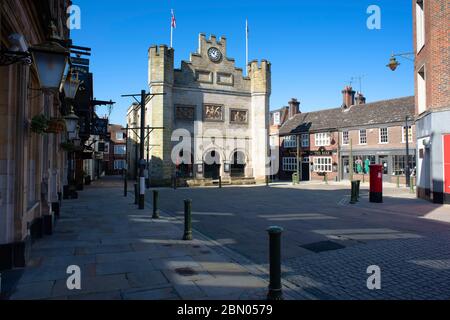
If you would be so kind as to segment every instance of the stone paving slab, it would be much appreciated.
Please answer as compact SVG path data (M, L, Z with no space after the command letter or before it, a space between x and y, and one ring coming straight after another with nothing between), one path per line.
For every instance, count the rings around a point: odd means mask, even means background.
M98 184L94 183L81 192L78 200L64 201L61 212L61 219L57 222L53 236L46 237L36 242L31 249L31 258L10 298L15 300L32 299L73 300L108 300L209 299L213 299L226 296L230 299L263 297L257 290L266 292L268 284L266 280L254 276L224 255L216 252L217 244L206 239L196 239L188 242L182 241L183 223L174 217L162 215L160 220L151 220L151 206L140 212L132 202L132 194L127 198L123 197L123 192L120 186L115 186L115 180L111 180L111 186L107 179ZM81 268L81 290L67 290L67 266L76 265ZM217 289L223 285L224 289Z

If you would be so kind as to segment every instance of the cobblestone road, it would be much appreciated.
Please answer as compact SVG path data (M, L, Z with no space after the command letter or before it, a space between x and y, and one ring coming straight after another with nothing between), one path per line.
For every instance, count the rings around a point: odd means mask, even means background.
M367 194L367 185L363 186L362 199L356 206L349 205L348 188L343 184L328 185L313 183L294 188L284 183L269 188L261 187L182 189L175 190L161 189L161 206L167 211L178 215L182 215L182 199L189 198L193 199L194 227L223 246L262 267L267 268L267 253L268 239L265 230L269 225L281 225L285 230L282 243L283 257L283 278L292 286L319 299L450 299L450 224L427 218L431 217L446 221L450 216L450 207L436 205L417 199L405 189L387 188L383 204L369 204ZM367 288L367 268L374 264L381 268L381 290L372 291Z

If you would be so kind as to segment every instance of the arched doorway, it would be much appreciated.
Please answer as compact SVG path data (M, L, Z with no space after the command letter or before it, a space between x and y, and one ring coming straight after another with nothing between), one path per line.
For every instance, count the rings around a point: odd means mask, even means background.
M231 168L230 166L231 171L230 173L231 177L240 178L245 177L246 159L245 154L241 151L235 151L233 154L231 162Z
M215 151L216 150L211 150L206 153L204 159L204 177L207 179L211 179L215 180L219 179L220 174L221 162L220 156L219 152Z
M192 178L193 176L193 157L191 153L189 152L185 155L183 151L181 151L179 155L179 157L177 161L176 166L177 177L182 178Z

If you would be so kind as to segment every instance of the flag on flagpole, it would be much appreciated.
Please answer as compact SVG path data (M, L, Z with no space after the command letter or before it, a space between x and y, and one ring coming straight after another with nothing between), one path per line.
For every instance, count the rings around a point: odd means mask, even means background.
M170 43L170 47L173 48L173 31L176 27L176 20L175 16L174 11L175 10L171 9L171 30Z
M172 8L171 13L171 17L172 15L171 22L171 27L175 29L176 27L176 19L174 14L174 10Z

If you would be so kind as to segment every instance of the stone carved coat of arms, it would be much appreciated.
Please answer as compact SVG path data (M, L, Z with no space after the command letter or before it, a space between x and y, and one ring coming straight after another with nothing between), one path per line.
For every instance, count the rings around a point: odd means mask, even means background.
M222 121L223 119L223 108L222 106L212 105L206 105L205 108L205 120L214 121Z

